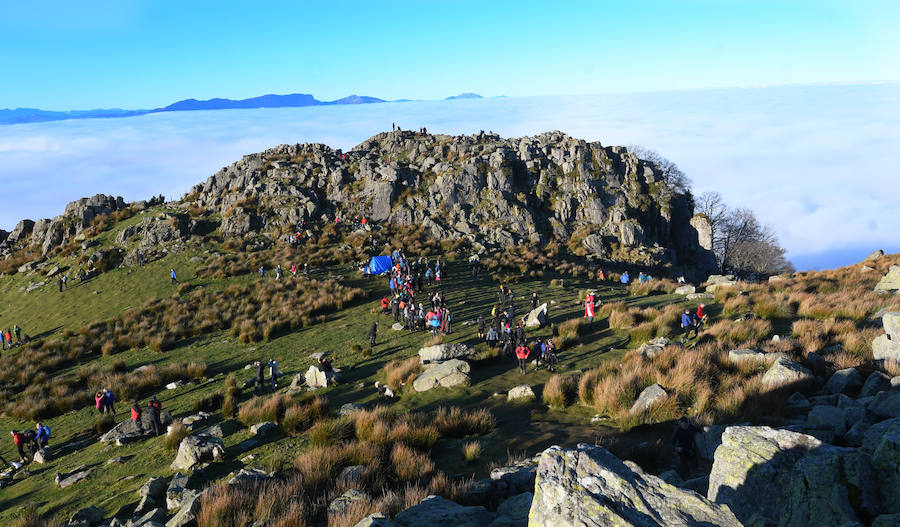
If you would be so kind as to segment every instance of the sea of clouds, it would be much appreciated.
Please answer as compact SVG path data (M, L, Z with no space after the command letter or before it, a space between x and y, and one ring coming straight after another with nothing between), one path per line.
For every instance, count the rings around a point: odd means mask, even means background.
M457 134L491 130L505 136L522 136L553 130L609 145L641 144L675 161L694 182L695 193L718 190L731 205L749 207L775 228L798 269L833 267L857 261L876 248L900 253L900 171L896 160L900 149L900 84L859 85L783 87L582 96L494 98L476 100L424 101L344 106L164 113L128 118L76 120L0 126L0 227L10 230L21 218L53 217L61 212L66 202L97 193L120 195L131 201L162 193L170 200L243 155L283 143L319 142L346 150L395 123L407 130L426 126L430 132Z

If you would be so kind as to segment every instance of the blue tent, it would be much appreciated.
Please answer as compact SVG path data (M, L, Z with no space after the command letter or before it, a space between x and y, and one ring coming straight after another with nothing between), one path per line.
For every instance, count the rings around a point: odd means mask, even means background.
M390 256L377 256L372 258L365 270L366 274L375 275L379 275L390 271L392 267L392 260Z

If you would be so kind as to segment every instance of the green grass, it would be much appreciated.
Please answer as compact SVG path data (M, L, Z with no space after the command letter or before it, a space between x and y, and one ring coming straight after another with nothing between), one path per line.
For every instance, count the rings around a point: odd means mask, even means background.
M103 365L124 360L126 372L148 363L161 365L176 361L204 361L209 367L208 380L159 393L163 406L177 418L192 415L198 402L216 392L225 392L225 375L235 374L239 386L255 374L243 367L254 360L278 359L282 377L281 388L284 392L294 374L302 373L314 362L309 353L326 351L343 371L344 382L320 391L334 410L344 403L374 403L378 398L374 383L382 367L390 360L414 357L427 334L391 331L389 318L381 316L377 304L385 288L384 279L361 280L347 266L327 270L344 276L346 285L373 290L372 298L327 315L326 322L305 327L258 344L241 344L234 338L218 333L192 339L163 354L146 349L125 351L110 357L92 356L87 362ZM400 411L428 411L449 403L464 408L489 408L497 418L496 429L479 439L482 454L468 463L460 454L465 439L440 439L431 452L437 467L449 474L486 475L492 464L505 462L511 449L532 455L552 444L572 444L615 431L589 424L590 410L578 404L550 412L538 401L524 405L509 405L504 397L491 396L526 382L539 391L552 374L543 369L521 376L513 360L501 359L473 363L471 386L418 393L405 391L393 407ZM168 278L169 268L176 267L180 279L215 291L233 283L250 283L257 279L255 273L225 280L197 280L192 270L205 264L189 260L195 256L208 256L197 248L138 267L111 270L81 285L70 279L70 289L59 294L53 281L29 295L17 291L30 280L23 273L0 278L0 309L8 325L19 324L29 335L50 338L93 321L107 319L150 299L171 296L175 291ZM108 514L137 499L136 491L150 475L171 475L169 466L174 456L159 437L120 448L93 442L79 450L51 460L47 465L30 465L31 475L3 489L0 523L7 523L20 505L34 504L39 512L63 517L82 507L96 504ZM553 276L546 272L542 279L523 278L515 286L518 314L524 313L530 291L537 291L542 302L553 302L548 309L554 325L582 315L578 292L587 288L595 289L603 302L622 300L636 307L660 306L682 298L665 295L632 298L622 287L565 277L565 288L549 286ZM496 299L496 284L486 278L472 283L463 264L450 263L451 275L442 287L455 317L454 332L444 341L476 344L476 326L465 324L488 312ZM213 480L245 465L239 459L253 453L253 467L281 466L310 444L309 434L279 435L246 453L236 453L235 446L251 436L248 430L236 424L237 431L226 437L227 461L214 465L201 479ZM630 339L626 331L610 330L604 320L596 320L592 330L585 331L574 348L560 352L557 373L574 374L608 360L619 360ZM90 436L94 418L90 407L47 420L55 433L51 444L59 447ZM53 481L54 474L85 464L95 469L90 478L67 489L58 489ZM368 329L374 319L382 322L372 355L352 351L352 346L368 347ZM0 417L0 430L35 426L31 423ZM529 339L551 337L550 326L529 332ZM0 442L0 453L9 460L13 456L11 441ZM118 420L127 419L128 402L118 402ZM126 463L106 465L107 460L116 456L131 456ZM72 365L56 374L68 375L81 365ZM252 390L245 390L237 402L249 400ZM216 411L209 422L222 420L221 411ZM119 225L101 235L112 238Z

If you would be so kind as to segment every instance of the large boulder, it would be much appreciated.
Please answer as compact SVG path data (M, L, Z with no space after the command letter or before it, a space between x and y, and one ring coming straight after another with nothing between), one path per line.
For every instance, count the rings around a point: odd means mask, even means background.
M894 419L894 424L886 428L882 436L874 440L874 446L872 454L872 463L878 480L881 497L886 512L893 513L900 513L900 422Z
M454 343L450 344L439 344L422 348L418 352L422 364L426 364L446 361L453 359L464 358L474 354L475 350L461 343Z
M651 359L661 353L670 342L666 337L658 337L644 344L639 348L638 352L644 359Z
M109 443L113 443L120 446L129 443L134 442L152 435L150 417L147 412L143 412L141 420L141 425L140 429L135 422L130 419L120 422L99 438L99 442ZM172 423L172 415L167 411L164 410L160 412L160 422L164 427Z
M715 293L716 290L720 288L725 288L732 287L737 284L732 275L712 275L707 278L705 291L709 293Z
M492 469L490 473L491 489L494 495L502 497L506 497L525 492L529 492L534 490L535 480L537 468L537 461L533 458L529 458L518 462L514 464Z
M632 406L629 413L634 414L639 413L649 409L655 405L660 403L668 397L668 394L664 388L658 384L653 384L644 389L640 394L638 398Z
M878 293L884 293L900 291L900 266L892 265L887 273L879 282L873 290Z
M688 295L696 293L696 288L692 285L687 284L679 286L675 289L674 293L680 295Z
M534 496L529 517L529 527L584 526L708 526L736 527L741 525L728 508L713 503L694 492L675 487L654 476L646 474L635 463L623 462L601 447L579 444L576 449L550 448L543 452L538 468Z
M192 493L190 496L184 499L178 511L165 525L167 527L190 527L197 525L197 515L199 514L201 501L199 493Z
M813 407L808 416L807 423L813 427L824 427L830 429L837 435L842 435L846 432L847 422L847 416L843 409L833 406L820 405Z
M394 521L406 527L439 526L444 525L458 527L488 527L494 516L482 506L466 506L460 505L441 497L432 495L427 497L418 504L397 514Z
M886 333L891 336L895 340L900 340L900 311L892 311L882 314L882 323Z
M328 507L328 515L340 515L346 512L354 503L362 501L365 502L371 501L371 497L365 493L357 489L349 489L340 496L331 501Z
M900 417L900 390L896 389L892 389L889 391L878 392L866 406L871 413L881 418L895 418Z
M183 439L180 444L177 452L176 457L171 466L173 470L188 470L205 461L221 459L224 454L224 444L221 438L201 434L188 436Z
M860 391L859 396L864 397L873 396L882 391L886 391L891 389L891 378L887 375L879 371L873 371L867 378Z
M531 310L525 318L525 325L528 327L541 327L546 325L548 321L547 311L548 307L548 303L544 303L533 310Z
M509 401L518 400L531 400L535 398L535 393L530 385L521 385L513 388L508 391L507 398Z
M376 512L364 518L354 525L353 527L396 527L399 525L383 513L379 512Z
M759 350L749 349L730 350L728 356L729 362L734 364L751 363L758 363L760 364L766 362L767 358L767 354Z
M333 369L329 371L323 371L318 367L314 365L309 367L304 376L306 385L310 388L323 388L337 383L340 379L340 369Z
M890 361L900 363L900 337L893 337L886 333L876 337L872 342L873 358L878 361Z
M846 368L837 371L832 375L822 389L829 393L835 394L844 393L851 393L859 389L863 385L863 380L855 368Z
M532 504L534 495L530 492L525 492L520 494L513 496L504 501L497 509L497 515L489 527L528 527L529 514Z
M861 525L860 517L877 512L879 499L871 468L866 457L853 449L834 447L808 435L766 427L734 426L726 429L722 437L722 443L716 451L709 484L708 498L717 503L727 505L745 525L813 526L818 525Z
M762 383L764 387L771 389L793 384L801 384L813 382L815 378L811 371L805 368L795 361L784 357L779 357L772 365L762 377Z
M414 389L418 392L426 391L439 386L446 387L451 387L461 385L469 385L471 381L468 374L470 367L467 362L457 359L451 359L444 362L429 364L424 371L414 380L413 385Z

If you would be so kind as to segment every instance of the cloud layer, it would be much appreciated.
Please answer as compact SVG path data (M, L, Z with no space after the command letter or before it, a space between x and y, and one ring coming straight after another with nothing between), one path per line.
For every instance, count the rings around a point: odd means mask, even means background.
M506 136L523 136L553 130L605 144L642 144L675 161L693 179L696 191L717 190L733 205L753 208L764 222L771 223L800 267L832 266L875 248L900 248L900 175L895 158L900 149L900 84L788 87L611 95L410 102L353 106L187 112L116 119L101 119L0 126L0 180L5 198L0 209L0 226L9 230L21 218L51 217L59 213L66 202L97 192L121 195L130 201L161 193L174 198L242 155L283 143L320 142L346 150L395 123L404 128L427 126L430 132L458 134L492 130Z

